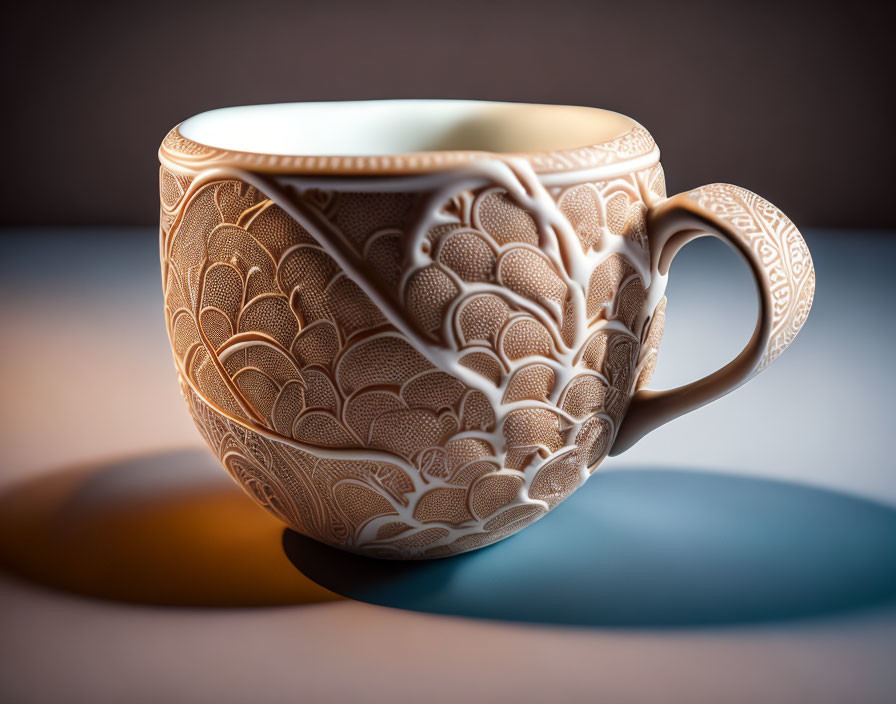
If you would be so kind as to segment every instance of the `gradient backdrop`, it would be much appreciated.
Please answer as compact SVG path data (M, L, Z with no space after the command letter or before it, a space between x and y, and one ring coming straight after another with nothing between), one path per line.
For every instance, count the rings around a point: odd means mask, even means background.
M407 97L469 98L590 105L624 112L648 127L662 148L670 194L713 181L729 181L761 193L803 226L880 227L893 223L887 187L896 150L892 77L893 4L764 0L730 3L714 1L458 0L435 2L416 0L236 0L161 2L16 3L9 13L0 53L7 106L0 117L5 142L2 192L15 194L15 207L3 208L0 224L152 224L156 218L156 173L148 164L168 129L197 112L226 105L269 102Z
M893 12L880 4L749 2L423 1L52 3L29 0L4 11L0 46L5 203L0 224L0 702L100 704L342 702L639 702L709 704L892 702L896 684L896 477L892 455L894 327L891 299L896 243L890 181L894 161ZM791 348L763 374L734 393L659 429L614 459L556 511L508 541L450 560L389 566L336 553L293 534L247 499L204 446L179 395L163 321L158 264L158 145L169 128L196 112L231 104L382 97L459 97L594 105L623 111L643 123L661 144L670 192L727 180L756 191L782 208L802 229L814 258L819 283L812 315ZM707 238L688 246L671 269L667 328L653 386L667 389L725 365L749 339L757 308L747 268L723 243Z

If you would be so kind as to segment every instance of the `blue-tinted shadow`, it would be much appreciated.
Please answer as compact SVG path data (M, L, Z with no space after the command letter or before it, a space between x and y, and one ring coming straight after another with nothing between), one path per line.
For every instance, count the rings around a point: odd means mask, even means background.
M896 601L896 510L847 495L777 481L689 471L629 469L598 474L556 510L512 538L478 551L437 561L393 562L359 557L329 548L288 530L284 535L284 548L293 565L314 581L344 596L370 603L425 612L514 621L617 627L669 627L754 622L806 617Z

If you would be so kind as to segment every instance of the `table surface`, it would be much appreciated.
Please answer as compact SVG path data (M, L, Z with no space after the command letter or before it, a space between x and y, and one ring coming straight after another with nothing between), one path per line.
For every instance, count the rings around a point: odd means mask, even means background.
M889 367L895 335L887 289L896 255L896 232L809 231L806 236L816 262L818 289L812 316L790 350L744 388L649 435L630 451L606 462L584 488L548 517L509 540L466 557L396 568L335 554L287 532L242 495L204 449L179 396L163 324L155 231L135 229L2 230L0 266L0 380L6 402L0 406L5 457L0 474L0 619L0 695L7 701L357 701L570 701L801 702L886 701L896 686L896 522L896 479L888 441L896 376ZM697 241L677 259L670 276L667 330L654 387L680 384L725 364L749 338L756 305L747 272L734 255L713 241Z

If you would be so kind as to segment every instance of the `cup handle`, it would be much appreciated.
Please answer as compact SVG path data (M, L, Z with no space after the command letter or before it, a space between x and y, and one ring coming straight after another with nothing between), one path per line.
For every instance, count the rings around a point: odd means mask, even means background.
M792 341L807 318L814 296L815 276L811 256L804 240L792 222L772 204L746 189L727 184L711 184L658 202L646 213L653 275L665 276L674 257L685 244L696 238L712 235L726 242L742 256L754 276L759 300L758 320L753 335L741 353L727 365L703 378L676 388L659 391L643 389L634 394L610 453L616 455L628 449L648 433L669 421L721 397L747 381L771 363Z

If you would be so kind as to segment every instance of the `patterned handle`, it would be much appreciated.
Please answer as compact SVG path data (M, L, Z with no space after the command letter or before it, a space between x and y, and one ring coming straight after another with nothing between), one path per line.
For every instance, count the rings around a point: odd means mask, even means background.
M759 296L759 314L755 331L745 348L734 360L714 373L687 385L664 391L641 390L635 393L610 454L616 455L629 448L643 436L669 421L721 397L744 383L771 363L792 341L807 318L814 296L815 278L811 257L805 242L793 223L776 207L750 191L728 184L712 184L664 200L649 211L647 218L653 271L661 275L667 274L672 259L685 244L699 237L712 235L726 242L742 255L754 275Z

